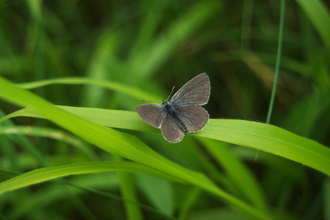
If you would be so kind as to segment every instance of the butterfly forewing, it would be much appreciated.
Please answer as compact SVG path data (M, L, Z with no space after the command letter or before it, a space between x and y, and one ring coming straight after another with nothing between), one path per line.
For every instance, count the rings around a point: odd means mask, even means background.
M159 128L163 120L165 112L162 106L158 104L144 104L136 107L136 110L139 115L144 121L153 126Z
M209 116L207 111L203 108L199 106L188 106L184 107L178 108L179 113L177 115L178 118L182 121L186 128L188 132L188 133L193 132L195 132L204 128L209 119Z
M206 73L201 73L189 81L174 94L171 100L171 102L173 105L178 107L185 106L201 105L206 104L209 98L210 92L210 83L209 78Z
M164 138L168 141L174 143L180 142L182 139L184 135L184 133L177 125L177 121L176 123L175 119L168 115L165 115L165 116L161 125L161 130Z

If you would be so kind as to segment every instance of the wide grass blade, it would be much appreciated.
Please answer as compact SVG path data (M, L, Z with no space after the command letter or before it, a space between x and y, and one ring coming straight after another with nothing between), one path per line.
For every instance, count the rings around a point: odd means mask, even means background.
M0 96L5 99L18 105L30 108L34 110L53 122L90 142L104 150L109 152L140 163L149 166L180 179L181 180L202 188L218 196L230 204L241 210L250 216L262 219L269 218L263 212L248 205L242 201L228 194L218 187L203 174L187 169L163 157L151 149L135 137L118 131L101 126L67 112L57 107L28 91L22 89L2 78L0 78Z
M146 166L139 164L131 162L85 162L83 163L77 163L65 165L42 168L31 171L18 176L0 183L0 194L13 190L50 180L65 176L81 174L89 174L93 173L123 171L129 172L149 174L162 178L177 182L181 180L176 179L171 176Z
M212 119L204 130L198 133L199 136L210 138L223 141L242 146L244 146L259 150L286 158L300 163L315 169L328 175L330 175L330 149L322 145L315 141L300 136L275 126L262 123L240 120Z
M211 119L206 127L201 131L190 135L205 137L226 142L256 149L292 160L313 168L330 176L330 150L317 142L300 136L275 126L261 123L242 120L224 119ZM85 108L68 107L61 106L60 108L101 125L110 127L134 130L160 132L160 130L148 125L141 120L135 112L126 111ZM23 109L8 115L8 117L17 116L44 117L30 109ZM0 121L5 120L3 117Z
M32 89L41 87L54 84L59 84L80 85L85 84L92 85L96 85L101 86L108 89L114 90L138 99L145 98L143 99L154 100L161 100L161 98L152 94L144 92L139 89L132 86L128 86L124 84L121 83L108 81L89 78L77 77L69 77L65 78L60 78L43 80L26 83L18 84L23 88L28 89Z

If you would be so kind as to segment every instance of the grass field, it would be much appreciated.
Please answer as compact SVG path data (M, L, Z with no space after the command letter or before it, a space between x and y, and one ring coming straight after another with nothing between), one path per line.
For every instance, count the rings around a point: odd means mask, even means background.
M330 43L330 4L325 0L267 1L215 1L211 0L199 1L80 1L2 0L0 7L0 219L189 219L193 220L218 219L330 219ZM143 122L135 111L135 107L144 103L140 99L151 100L159 103L168 96L174 85L176 91L190 79L202 72L207 72L211 83L210 101L204 106L211 118L202 131L186 135L181 142L174 144L165 141L159 130Z

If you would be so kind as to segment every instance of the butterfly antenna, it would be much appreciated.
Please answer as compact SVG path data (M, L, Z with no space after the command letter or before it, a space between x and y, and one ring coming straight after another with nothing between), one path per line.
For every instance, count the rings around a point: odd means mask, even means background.
M141 101L154 102L158 102L160 101L147 100L141 99Z
M173 86L171 92L166 100L168 100L172 93L175 87L176 86ZM155 101L149 100L141 99L141 101L154 102L158 102L160 101Z
M171 91L167 99L165 100L168 100L174 90L175 86L173 86Z

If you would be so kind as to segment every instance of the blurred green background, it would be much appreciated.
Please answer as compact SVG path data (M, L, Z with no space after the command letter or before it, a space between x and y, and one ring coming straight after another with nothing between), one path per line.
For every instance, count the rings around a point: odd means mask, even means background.
M177 89L197 74L205 72L209 75L211 83L211 94L209 102L206 106L211 118L238 119L266 122L273 84L279 34L280 1L193 1L154 0L134 1L88 1L70 0L62 1L20 0L4 1L0 2L0 75L16 84L51 79L71 77L84 77L120 83L140 89L154 97L166 98L174 85ZM330 110L329 49L330 44L329 1L286 1L281 64L271 123L301 136L315 140L328 147L330 142ZM119 187L120 183L115 172L84 176L77 176L61 179L77 185L71 186L54 181L48 182L11 192L0 198L0 218L6 219L127 219ZM270 209L292 219L317 219L330 218L330 181L324 174L290 161L237 146L230 146L230 150L248 167L260 185ZM195 189L147 176L132 174L140 204L148 206L142 208L144 219L228 219L244 217L213 196ZM27 145L38 151L43 159L57 165L87 160L78 153L80 144L88 147L97 160L113 160L111 155L69 135L72 141L59 141L37 135L22 139L7 135L0 135L1 168L0 180L4 181L17 174L44 166L25 150ZM135 111L135 107L141 103L140 99L94 85L76 85L54 84L33 89L32 92L56 105L61 105ZM214 168L221 172L223 168L213 163L213 159L193 137L186 137L177 145L166 143L159 133L124 131L138 137L161 154L181 165L207 174ZM30 125L60 129L51 122L39 119L18 117L11 120L18 125ZM20 108L0 99L1 117ZM182 199L192 196L188 211L183 216ZM154 195L153 187L165 195Z

